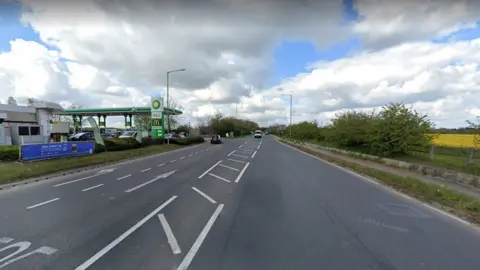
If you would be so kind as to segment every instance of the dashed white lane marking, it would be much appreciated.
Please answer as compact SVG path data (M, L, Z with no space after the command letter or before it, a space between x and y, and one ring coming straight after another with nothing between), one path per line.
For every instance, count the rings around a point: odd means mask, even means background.
M250 157L242 155L232 154L234 156L245 158L249 158Z
M163 163L156 166L161 167L165 165L165 163Z
M127 178L131 176L131 174L128 175L126 175L118 178L115 180L121 180Z
M175 237L164 215L165 214L158 214L158 217L161 223L167 237L167 239L171 247L173 254L180 254L181 252L181 250Z
M125 192L129 193L138 189L154 182L160 179L164 179L176 172L176 170L169 172L157 176L151 180L148 181L130 189L126 190Z
M219 176L212 173L209 173L207 174L218 179L222 180L226 182L229 182L230 184L231 181L222 177Z
M185 157L180 157L180 160L185 159Z
M230 156L236 152L236 150L234 150L227 155L228 156Z
M243 144L247 144L249 142L247 141Z
M190 157L194 155L192 154L187 155Z
M195 156L197 154L199 154L199 152L195 152Z
M57 198L53 199L43 202L30 206L25 209L29 210L27 209L32 209L37 207L45 205L49 203L51 203L60 199L61 198Z
M259 150L260 146L259 144L256 149Z
M176 160L171 160L170 163L176 162Z
M235 181L235 183L238 183L248 167L250 163L248 161L247 163L237 177Z
M220 204L216 209L215 211L196 240L187 254L177 269L178 270L184 270L188 269L189 266L198 251L207 235L214 224L214 223L218 217L224 206L223 204Z
M228 160L236 162L245 164L246 162L233 159L228 159Z
M151 168L147 168L143 170L141 170L141 172L145 172L151 170Z
M256 150L252 155L251 158L254 158L257 152Z
M76 270L85 270L116 246L122 241L134 232L160 211L178 197L174 196L160 206L144 218L113 241L93 256L75 269Z
M100 187L104 185L105 184L98 184L100 185L96 185L85 189L81 190L83 192L87 191Z
M221 160L219 161L207 170L201 175L197 178L201 179L202 178L208 173L212 170L219 164L223 161Z
M213 199L198 189L194 187L192 187L192 189L208 200L213 203L216 204L217 202Z
M225 165L221 164L218 166L221 166L235 171L239 171L241 170Z
M57 187L73 183L88 179L99 176L104 174L106 173L97 173L97 174L81 178L66 182L65 182L58 184L57 184L52 187Z
M243 147L244 145L243 144L238 147L239 149Z

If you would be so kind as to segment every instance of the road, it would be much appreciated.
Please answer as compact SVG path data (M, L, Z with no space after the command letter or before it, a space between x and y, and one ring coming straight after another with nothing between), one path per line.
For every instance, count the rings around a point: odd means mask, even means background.
M478 230L409 198L286 146L267 136L260 140L251 138L225 140L223 145L204 144L128 163L108 166L76 174L0 191L0 269L113 269L117 270L148 269L327 269L409 269L480 269L480 235Z

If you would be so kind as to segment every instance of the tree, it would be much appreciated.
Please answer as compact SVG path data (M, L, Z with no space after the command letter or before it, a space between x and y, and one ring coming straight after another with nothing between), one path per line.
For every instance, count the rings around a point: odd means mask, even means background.
M17 105L17 103L15 99L13 97L9 97L7 103L10 105Z
M35 99L33 98L27 98L27 102L28 106L32 107L34 105L35 101Z
M167 127L168 133L178 125L178 119L173 115L167 115L165 119L166 129ZM178 104L175 100L170 97L169 98L167 102L168 106L173 109L178 109L182 110L183 108L182 106L178 105Z

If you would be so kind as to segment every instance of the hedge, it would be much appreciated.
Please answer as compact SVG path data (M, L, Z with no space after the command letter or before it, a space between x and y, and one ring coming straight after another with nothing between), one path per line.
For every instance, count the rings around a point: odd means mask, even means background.
M19 159L19 147L15 145L7 145L5 146L0 146L0 161L15 161Z
M147 147L153 145L160 145L165 143L165 140L162 138L143 138L141 143L136 140L137 139L130 138L120 139L104 139L105 146L95 143L95 153L101 153L107 151L121 151L133 149L143 147ZM12 146L0 146L0 161L15 161L19 159L19 147L14 145ZM170 144L185 145L189 145L204 142L204 138L200 136L194 136L196 137L180 138L176 138L170 139Z

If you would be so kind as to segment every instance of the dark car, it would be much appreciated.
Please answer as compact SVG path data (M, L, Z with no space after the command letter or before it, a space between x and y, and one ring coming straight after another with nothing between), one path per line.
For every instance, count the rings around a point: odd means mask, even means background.
M211 139L211 144L220 144L222 143L221 139L219 135L214 135Z
M83 132L72 135L67 139L70 141L86 141L93 140L95 139L93 133L89 132Z

